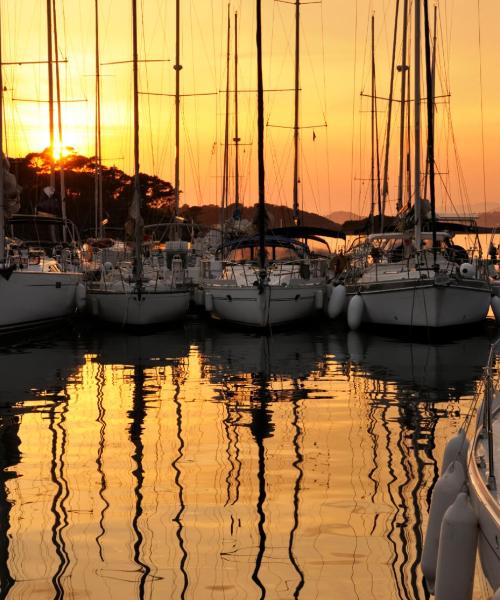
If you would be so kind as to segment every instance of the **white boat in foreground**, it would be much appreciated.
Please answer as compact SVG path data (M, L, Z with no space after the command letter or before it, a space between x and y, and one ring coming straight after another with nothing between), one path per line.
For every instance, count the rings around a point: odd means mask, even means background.
M482 569L491 597L495 600L500 599L500 495L498 487L500 476L500 383L495 351L498 341L492 347L482 383L479 389L477 400L483 399L473 427L472 412L467 418L463 428L446 446L440 476L433 491L422 558L422 568L429 590L440 600L472 600L476 567L476 555L479 554Z
M500 388L497 371L492 365L494 353L492 352L486 374L484 400L478 415L476 430L471 444L467 469L469 494L479 524L478 544L479 554L483 571L492 589L500 595L500 431Z

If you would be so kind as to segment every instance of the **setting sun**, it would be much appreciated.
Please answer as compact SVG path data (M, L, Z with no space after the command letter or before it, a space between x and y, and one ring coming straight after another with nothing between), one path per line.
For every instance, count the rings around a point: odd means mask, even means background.
M76 150L74 146L63 144L59 144L59 142L55 142L54 146L53 155L54 159L57 161L76 153Z

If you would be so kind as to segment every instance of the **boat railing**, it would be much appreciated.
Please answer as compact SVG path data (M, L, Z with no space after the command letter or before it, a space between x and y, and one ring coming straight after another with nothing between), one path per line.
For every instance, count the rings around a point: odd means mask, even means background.
M329 263L329 259L326 257L320 257L316 258L313 258L309 261L311 273L311 277L316 278L322 278L326 277L328 269Z
M283 261L270 262L267 267L267 277L270 285L289 285L292 280L322 280L326 278L328 258L312 258ZM222 282L233 283L239 286L251 286L259 279L259 265L254 261L237 262L229 261L224 261L219 269L213 272L214 260L202 260L201 266L202 282L217 279Z
M120 263L124 261L129 261L133 259L134 254L132 250L124 245L118 248L106 248L98 249L94 254L96 261L100 264L111 263L113 267Z
M181 257L173 257L169 268L164 260L157 256L151 256L142 263L142 275L139 282L140 287L147 291L154 291L174 289L188 285L187 273ZM138 282L134 267L134 260L130 257L118 262L114 265L110 262L100 263L99 279L89 280L87 284L89 289L112 291L118 289L125 291L132 286L137 286Z
M487 438L488 456L488 478L487 485L490 490L497 490L497 484L495 474L495 454L493 428L494 413L498 410L498 397L495 391L499 389L499 370L496 368L497 348L500 343L500 337L496 342L491 345L487 366L484 369L484 401L481 410L482 428L485 433Z
M206 281L220 278L224 267L224 262L213 257L207 257L201 259L200 264L201 278L200 276L201 281Z
M222 272L222 279L235 284L238 286L246 286L253 285L258 279L258 266L254 263L247 262L242 264L231 262L225 262Z
M60 272L66 270L61 262L56 258L47 254L44 248L22 244L23 245L12 245L8 247L8 251L5 263L8 268L10 267L16 270L25 270L41 272Z

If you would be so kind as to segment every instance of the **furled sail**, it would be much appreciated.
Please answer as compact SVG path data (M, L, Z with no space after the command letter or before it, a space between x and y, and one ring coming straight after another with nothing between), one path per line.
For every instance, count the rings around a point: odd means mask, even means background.
M3 182L4 186L4 209L7 218L20 211L20 193L22 188L17 183L16 177L10 171L10 163L7 157L2 153Z

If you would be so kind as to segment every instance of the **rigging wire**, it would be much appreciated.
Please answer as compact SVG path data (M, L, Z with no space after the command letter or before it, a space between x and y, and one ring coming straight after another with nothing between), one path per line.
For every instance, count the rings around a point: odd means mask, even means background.
M350 213L351 219L353 214L354 186L354 167L355 141L355 122L357 98L356 94L357 84L357 49L358 27L358 0L355 0L354 13L355 11L354 42L354 69L353 86L352 109L352 115L351 128L352 132L351 139L351 162L350 185Z
M214 80L218 85L218 89L221 89L221 85L219 80L219 76L217 72L217 53L215 40L218 38L216 36L215 21L214 0L212 0L210 5L211 9L211 27L213 44L212 45L212 62L214 66ZM215 99L215 139L213 143L215 148L215 153L211 153L210 157L214 156L215 166L215 174L219 174L219 154L218 150L219 146L219 126L218 122L220 106L219 94L216 94ZM218 177L216 176L214 184L215 188L213 197L219 198L219 192ZM222 11L220 11L221 17L222 19ZM210 158L210 164L212 161Z
M482 170L482 175L483 195L485 219L486 219L487 205L486 182L485 150L484 118L484 110L483 101L484 97L483 90L483 80L482 57L482 46L481 23L480 0L477 0L478 24L478 39L479 61L480 98L481 137L481 148Z
M153 132L151 108L152 97L148 93L147 98L147 113L149 128L149 142L151 157L153 175L157 173L153 137ZM141 0L141 6L140 10L141 14L141 26L142 42L145 55L146 55L146 40L144 16L145 13L144 0ZM149 82L149 75L148 64L147 60L144 64L145 82L146 91L150 89Z
M326 60L325 39L326 39L324 26L325 18L323 2L321 2L320 8L321 14L320 18L321 28L322 56L323 82L323 95L324 93L323 104L324 120L326 124L326 165L327 183L328 205L328 215L330 215L332 211L332 190L330 160L330 156L329 133L326 115L328 114L328 103L326 89L327 91L326 64Z
M316 75L314 53L311 49L308 38L305 36L301 46L305 49L305 53L309 63L309 68L308 73L311 77L314 84L315 93L314 97L320 104L320 109L322 114L323 122L318 124L317 128L327 128L326 107L325 69L323 71L323 88L322 90ZM308 179L309 183L309 193L313 200L316 213L321 214L322 210L318 202L320 186L319 181L319 171L323 166L319 156L318 160L312 163L316 165L316 184L313 186L313 179L310 173ZM303 149L305 145L305 141L303 136L300 137L300 154L301 162L305 168L305 153ZM301 185L301 210L305 210L303 202L305 191L305 186ZM323 63L324 66L324 45L322 39ZM318 144L314 144L314 150L316 154ZM315 127L313 129L314 141L316 138ZM323 35L323 23L321 23L321 30ZM301 183L303 184L304 177L301 177ZM322 10L319 16L323 16ZM320 3L322 9L323 2ZM323 97L323 102L320 101Z

